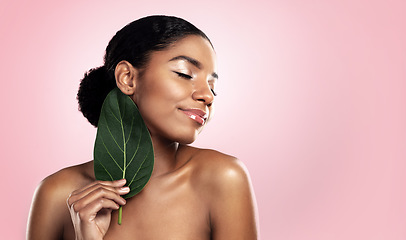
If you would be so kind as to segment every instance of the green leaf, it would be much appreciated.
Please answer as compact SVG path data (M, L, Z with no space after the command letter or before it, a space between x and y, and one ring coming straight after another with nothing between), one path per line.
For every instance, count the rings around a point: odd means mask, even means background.
M126 186L130 187L130 192L122 197L129 198L140 192L147 183L152 173L154 162L154 156L152 142L149 132L139 112L137 107L130 97L124 94L117 88L114 88L107 96L103 104L100 115L94 149L94 171L97 180L109 181L123 179L127 180Z

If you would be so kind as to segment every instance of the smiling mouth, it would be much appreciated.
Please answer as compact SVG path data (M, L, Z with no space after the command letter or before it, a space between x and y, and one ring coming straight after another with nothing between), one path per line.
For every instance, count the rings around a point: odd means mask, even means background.
M203 111L199 109L180 109L184 114L188 116L188 117L201 125L204 125L207 119L207 114Z

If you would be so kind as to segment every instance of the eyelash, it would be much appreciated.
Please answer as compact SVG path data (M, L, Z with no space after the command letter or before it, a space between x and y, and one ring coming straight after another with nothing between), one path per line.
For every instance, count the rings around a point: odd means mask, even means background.
M182 73L178 72L175 71L176 74L180 77L188 79L192 79L192 76Z
M179 72L174 71L174 74L175 72L178 76L189 80L192 79L192 76ZM212 89L210 89L213 95L216 96L217 96L217 93Z

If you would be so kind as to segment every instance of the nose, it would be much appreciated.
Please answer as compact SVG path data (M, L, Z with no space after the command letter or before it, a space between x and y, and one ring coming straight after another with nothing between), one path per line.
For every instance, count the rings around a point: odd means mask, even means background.
M203 102L204 104L209 106L213 103L214 99L214 95L210 87L207 83L205 83L195 84L195 88L193 93L192 96L194 100Z

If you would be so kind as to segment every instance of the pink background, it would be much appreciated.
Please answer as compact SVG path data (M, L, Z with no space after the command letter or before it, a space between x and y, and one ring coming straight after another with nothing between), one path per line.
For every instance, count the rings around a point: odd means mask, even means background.
M258 202L262 239L297 239L304 240L333 239L405 240L406 236L406 7L405 1L369 0L306 1L298 0L251 1L134 1L56 1L0 0L0 69L2 74L0 91L1 115L1 209L0 239L24 239L27 217L32 196L37 185L44 177L64 167L90 160L96 131L78 112L75 98L80 78L87 69L101 65L104 49L114 33L127 23L142 16L153 14L176 15L187 19L205 31L212 40L218 53L220 77L215 117L194 145L216 149L236 156L243 160L250 171Z

